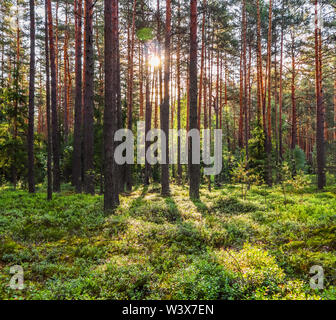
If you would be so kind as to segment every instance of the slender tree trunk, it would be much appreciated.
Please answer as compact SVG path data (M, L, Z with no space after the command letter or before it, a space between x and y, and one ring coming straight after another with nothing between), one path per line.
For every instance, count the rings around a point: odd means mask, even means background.
M272 161L271 157L272 147L272 135L271 112L272 114L271 105L271 83L272 77L271 71L272 39L272 0L269 0L269 17L268 40L267 59L268 73L267 71L268 77L268 93L267 116L267 132L266 141L267 163L267 182L269 186L272 186Z
M119 32L118 27L119 29L119 23L118 18L116 21L115 36L117 39L116 46L117 44L116 55L116 65L115 80L117 93L116 91L117 100L116 98L117 104L117 114L116 112L117 120L117 130L122 129L123 127L121 104L121 80L120 73L121 75L120 62L120 49ZM118 188L117 192L119 196L119 193L124 191L125 181L124 171L122 166L116 164L116 172L117 186ZM119 8L118 1L116 1L116 18L119 17ZM117 147L119 143L115 143L115 148ZM119 204L119 197L118 202Z
M52 137L51 126L50 105L50 74L49 70L50 66L49 49L48 21L48 15L47 17L48 7L48 0L45 0L45 48L46 70L46 107L47 129L47 200L51 201L52 197Z
M104 9L105 27L104 31L105 45L105 49L104 53L105 57L105 98L104 121L104 148L105 174L104 203L104 208L106 212L113 211L119 204L119 187L117 178L116 165L114 158L114 135L117 129L118 124L117 113L118 109L117 102L117 85L115 82L116 78L115 74L118 70L117 61L118 53L117 55L118 47L118 0L104 0Z
M58 118L57 111L58 113L57 102L57 86L56 77L57 75L55 61L56 63L55 50L54 38L53 29L52 15L51 4L51 0L47 0L48 4L48 20L49 36L50 56L51 78L51 99L52 121L52 135L53 157L53 188L54 192L60 192L60 157L59 153L60 149L59 137Z
M240 59L240 71L239 94L239 113L238 132L238 144L240 149L244 148L243 147L243 108L244 100L243 102L244 87L243 68L243 49L244 51L243 44L243 40L241 44ZM242 36L241 38L243 38L243 33ZM242 24L244 25L244 21ZM244 28L244 27L243 27L242 32Z
M206 7L207 1L205 0L203 0L203 9L202 28L202 34L201 63L200 75L199 88L199 92L198 111L198 128L200 131L201 117L202 97L203 83L204 62L205 58L205 25Z
M4 76L5 64L4 60L5 54L5 48L4 35L2 32L2 37L1 42L2 46L1 57L1 85L3 88L5 80Z
M283 143L282 124L283 104L283 59L284 39L284 26L283 28L284 20L283 16L282 14L281 29L281 35L280 64L279 85L279 135L279 159L281 164L283 160ZM284 10L284 3L283 6L282 10Z
M13 154L14 154L13 158L12 171L12 175L14 190L16 190L18 177L17 176L17 154L16 145L18 133L18 124L17 120L19 107L18 91L19 93L20 79L20 52L21 48L20 43L21 39L20 36L21 30L20 32L19 11L19 4L18 0L16 2L17 11L16 14L16 21L17 25L16 34L16 54L14 66L14 72L15 70L14 79L14 85L16 93L14 104L13 129L13 140L15 141L13 149ZM11 83L11 75L10 79L9 83ZM10 69L10 75L11 73L11 67Z
M66 27L64 37L63 57L64 65L64 139L66 143L68 141L69 127L69 96L68 98L69 90L69 80L68 76L69 72L68 67L69 67L68 62L68 43L69 39L68 22L68 3L66 3L65 14L65 25Z
M208 50L205 49L207 48L204 48L204 67L203 86L203 97L204 95L203 102L203 123L204 129L208 129L208 112L207 95L207 71L206 73L207 67L207 59L206 61Z
M140 120L143 120L144 116L144 108L143 89L143 49L142 44L139 40L139 92L140 90L139 95L139 114Z
M158 125L159 117L159 79L158 68L154 68L154 77L153 81L154 81L153 85L155 90L154 112L154 128L157 129L159 128L159 123Z
M291 149L294 150L297 144L297 121L296 100L296 91L295 80L296 76L295 55L294 47L295 43L294 36L294 31L292 31L292 39L291 52L292 58L292 78L291 89L292 109L292 124L291 145Z
M181 28L181 13L180 0L179 0L178 5L178 30L177 51L177 126L178 132L181 128L181 34L180 36ZM182 177L181 152L181 138L178 134L177 146L178 158L178 169L177 167L178 175L178 184L182 183Z
M272 132L271 115L271 94L272 90L271 85L272 76L271 72L271 68L272 44L272 0L270 0L269 3L269 19L268 40L268 64L267 62L268 68L268 95L267 116L267 134L269 146L268 151L271 152L271 141L272 137L271 136Z
M275 43L275 48L274 69L274 79L275 77L274 83L275 81L274 90L274 117L275 115L274 125L275 131L274 129L274 134L276 149L276 158L276 165L278 168L279 162L279 145L278 132L277 127L278 129L278 81L277 54L278 54L277 49L278 51L277 42L277 38L276 36ZM279 170L278 172L277 170L277 182L280 182Z
M82 146L81 142L82 120L82 0L74 0L75 8L75 73L75 113L74 136L73 166L73 183L76 189L76 192L79 193L82 191L81 174L82 168Z
M92 0L85 0L85 10L86 8L85 17L85 48L86 52L84 62L85 67L84 94L84 112L85 116L84 129L84 175L85 191L91 194L95 194L94 169L94 164L93 160L94 152L94 117L93 113L94 95L94 84L93 80L94 74L93 40L93 27L92 23L93 13L93 4Z
M227 139L227 146L229 153L231 150L231 146L230 131L228 105L228 94L227 90L228 84L228 69L227 60L227 56L225 53L225 74L224 93L224 99L225 111L226 127L227 135L226 133Z
M334 141L336 141L336 79L335 77L334 84Z
M29 113L28 136L28 178L29 192L34 194L35 190L34 164L34 108L35 86L35 5L34 0L30 0L30 66L29 89Z
M197 0L190 0L190 66L189 70L190 88L190 114L189 112L190 120L190 130L198 128L197 100ZM190 139L189 146L189 168L190 190L190 199L199 199L200 170L200 164L193 164L192 154L193 146L197 142Z
M134 57L135 35L135 28L136 6L136 0L135 0L133 4L132 24L131 35L131 42L129 68L129 77L128 100L128 107L127 124L127 128L132 131L133 121L133 87L134 79L133 81L134 68L133 63L134 65ZM129 191L133 190L132 189L132 165L127 164L125 169L126 169L125 175L126 185L126 189Z
M152 114L152 110L150 98L150 75L149 71L148 54L148 49L146 45L145 50L145 82L146 80L145 88L146 104L145 123L145 135L147 136L148 133L151 129ZM144 183L147 187L150 183L151 169L151 167L146 156L145 163L145 179ZM151 143L146 139L145 146L145 151L146 155L150 147Z
M244 88L243 103L244 107L245 125L245 144L246 160L248 163L249 157L249 147L248 149L249 137L248 131L249 123L248 101L248 91L247 64L247 27L246 6L246 0L243 0L243 70Z
M248 137L250 140L251 136L251 122L250 124L252 117L252 88L253 80L251 79L252 63L252 46L250 42L249 43L249 53L248 72L247 78L248 80Z
M158 54L161 59L161 27L160 8L160 0L157 0L157 34L158 50ZM161 62L158 68L159 80L160 99L160 106L161 106L163 99L163 85L162 68L162 64Z
M55 25L53 26L55 34L54 49L55 47L55 60L56 80L56 97L57 109L58 115L57 113L58 118L58 129L60 133L60 125L61 121L59 119L61 119L61 114L60 110L61 106L60 99L59 91L60 93L59 86L59 85L61 81L59 81L59 70L60 72L59 63L59 57L58 38L59 40L58 33L58 19L59 5L59 1L56 1L55 16ZM60 135L59 138L60 140Z
M162 188L161 192L163 196L167 196L170 192L169 187L169 110L170 98L169 93L170 71L170 59L171 25L171 0L166 0L166 14L165 37L165 54L164 77L164 100L161 106L160 111L160 115L161 129L166 136L161 140L165 139L164 143L162 140L162 152L164 147L166 151L166 158L164 159L166 163L161 165L161 184Z
M318 2L319 1L315 0L315 56L316 78L316 102L317 106L316 111L316 122L317 126L316 133L317 164L318 184L318 189L323 189L326 185L325 162L325 148L324 125L325 118L324 110L322 93L321 84L321 69L322 69L320 65L321 61L320 56L321 51L319 37L320 30L318 18Z
M322 100L323 101L323 64L322 45L322 32L320 27L319 29L318 35L319 45L319 55L320 79L320 88ZM328 139L328 126L326 110L326 104L322 101L324 110L324 135L325 143L327 143Z
M260 5L260 0L257 0L257 106L258 104L257 113L257 118L260 125L261 123L262 104L263 102L263 85L262 64L262 59L261 38L261 26Z

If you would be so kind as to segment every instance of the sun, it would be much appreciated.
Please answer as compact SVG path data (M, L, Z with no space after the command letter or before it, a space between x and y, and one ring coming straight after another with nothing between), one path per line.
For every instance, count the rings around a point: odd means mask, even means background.
M159 57L155 55L151 56L149 58L149 62L151 66L151 67L155 68L160 66L161 61Z

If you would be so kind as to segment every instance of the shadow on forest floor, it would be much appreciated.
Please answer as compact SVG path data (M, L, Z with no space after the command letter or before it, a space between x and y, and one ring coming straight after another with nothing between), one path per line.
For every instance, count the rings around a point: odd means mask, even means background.
M193 199L195 200L191 200L196 207L199 213L201 213L203 215L209 212L207 211L209 210L206 204L200 199Z

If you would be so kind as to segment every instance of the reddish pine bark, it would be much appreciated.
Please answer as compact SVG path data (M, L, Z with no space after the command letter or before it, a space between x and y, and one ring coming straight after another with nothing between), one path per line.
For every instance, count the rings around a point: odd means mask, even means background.
M119 188L117 176L116 164L114 158L114 135L118 127L118 107L117 103L118 87L116 74L119 70L118 63L118 55L117 51L119 50L118 19L118 0L104 0L104 14L105 26L104 30L105 48L104 53L105 65L104 69L105 75L105 97L104 120L104 151L105 171L104 177L105 181L104 188L104 209L108 212L113 211L119 204Z
M180 130L181 128L181 38L180 34L181 16L180 0L179 0L178 5L178 29L177 50L177 63L176 61L177 67L177 129ZM181 157L180 153L181 149L181 139L179 135L178 136L177 144L178 160L178 169L177 167L178 175L178 182L181 183L182 181L182 172Z
M189 95L190 99L190 110L189 115L190 119L189 122L191 130L198 128L197 99L197 0L190 0L190 65L189 69L190 93ZM192 164L192 149L195 142L191 139L189 143L189 173L190 189L189 194L191 199L199 199L200 170L200 164Z
M260 0L257 0L257 106L258 104L257 113L257 118L259 123L261 123L262 104L263 102L263 84L262 65L262 61L261 40L261 27L260 6Z
M244 88L243 101L245 125L245 143L246 161L248 161L249 157L249 150L248 146L249 138L248 131L249 123L248 102L248 88L247 67L247 27L246 6L246 2L247 1L243 0L243 76L244 82L243 84Z
M161 165L161 185L162 189L161 192L163 196L167 196L170 192L169 187L169 132L169 108L170 98L169 93L170 71L170 60L171 26L171 0L166 0L166 12L165 35L165 54L164 77L164 100L162 104L161 103L160 114L161 130L166 134L165 138L166 160L165 158L166 163ZM162 148L165 146L162 144Z
M74 135L74 141L73 164L73 183L76 189L76 192L79 193L82 191L81 174L82 168L82 145L81 141L82 121L82 0L74 0L75 24L75 112Z
M65 14L65 22L66 28L64 36L63 58L64 64L64 138L67 143L68 138L69 128L69 80L68 76L69 72L68 51L69 32L68 29L68 3L66 3Z
M139 114L140 120L143 120L144 116L144 107L143 88L143 50L141 42L139 40L139 105L140 103L139 110Z
M203 9L202 28L202 39L201 58L201 66L200 73L199 92L198 111L198 127L200 130L201 116L202 96L203 84L204 63L205 57L205 25L206 5L206 0L203 0Z
M321 57L321 50L319 38L321 31L319 27L318 16L318 2L319 1L315 0L315 62L316 84L316 126L317 124L316 133L316 140L317 162L318 188L323 189L326 185L325 162L326 162L325 155L325 148L324 125L325 117L324 110L322 92L321 83L322 85L321 74L322 66L320 65L322 60Z
M150 98L150 75L149 71L148 54L148 49L146 46L145 51L145 82L146 80L145 87L146 106L145 119L145 131L146 137L151 128L152 114L152 110ZM144 183L147 187L150 184L151 168L146 156L145 163L145 179ZM150 142L146 140L145 145L145 150L146 154L149 149L151 144Z
M243 147L243 101L244 87L243 68L243 44L241 44L240 61L240 73L239 92L239 113L238 132L238 145L241 150Z
M46 107L47 129L47 200L52 200L52 133L51 127L50 104L50 73L49 69L50 67L49 46L48 23L48 0L46 0L45 3L45 48L46 70Z
M269 186L272 186L272 167L271 160L272 142L272 138L271 134L272 130L271 117L271 75L272 77L271 70L272 36L272 0L269 0L269 23L268 34L267 63L268 73L267 71L268 77L268 93L267 116L267 132L266 141L267 163L267 182ZM263 112L265 112L264 109L263 107ZM264 128L266 127L264 123ZM266 91L265 96L266 98ZM264 120L265 122L265 117Z
M28 185L30 194L35 192L34 162L34 109L35 87L35 5L34 0L30 0L30 61L30 65L29 88L29 112L28 135L27 139L28 149Z
M294 32L293 30L291 34L292 40L291 51L292 67L292 71L291 90L292 110L292 120L291 141L291 149L294 150L296 146L297 142L297 120L296 99L296 87L295 83L296 73L296 69L295 54L294 47L295 43Z
M134 57L135 35L135 27L136 5L136 0L135 0L133 4L132 24L131 31L131 44L130 48L129 67L129 71L128 94L128 101L127 128L132 131L133 121L133 100L134 66ZM132 189L132 165L126 165L125 170L125 179L126 189L131 192Z
M272 0L270 0L269 3L269 20L268 41L268 91L268 96L267 117L267 129L268 143L270 144L269 148L270 150L271 144L272 125L271 122L271 58L272 48L271 50L272 44Z
M281 27L281 42L280 57L280 61L279 82L279 129L278 127L279 134L278 132L279 140L279 157L281 163L283 159L283 144L282 123L283 103L283 59L284 39L284 34L283 25L284 21L282 16Z
M55 45L54 40L53 25L51 5L51 0L47 0L48 8L48 28L49 36L50 58L51 80L51 100L52 122L52 135L53 157L53 188L54 192L60 192L60 154L59 156L60 148L59 136L58 121L58 114L57 97L57 73L56 66Z
M94 169L94 164L93 160L94 152L94 117L93 113L94 97L94 67L93 44L93 26L92 22L93 16L93 0L85 0L85 23L84 27L85 33L85 57L84 62L85 76L83 85L84 91L84 141L84 150L83 154L84 158L84 176L85 192L91 194L95 194Z

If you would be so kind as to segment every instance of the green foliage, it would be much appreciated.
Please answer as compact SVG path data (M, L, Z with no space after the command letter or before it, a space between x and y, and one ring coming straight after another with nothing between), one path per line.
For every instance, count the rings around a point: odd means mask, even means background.
M104 216L101 196L74 195L69 186L63 186L64 193L55 196L52 202L45 201L45 193L31 195L21 191L14 192L4 189L0 191L0 297L6 299L232 299L332 299L335 295L335 282L334 278L336 241L335 237L336 197L334 190L324 193L316 193L307 186L303 192L290 185L287 190L292 206L284 206L277 188L268 189L269 206L264 205L264 188L254 185L244 201L240 199L240 186L231 185L211 192L201 189L201 199L197 202L189 201L187 188L172 185L172 194L170 198L161 198L158 189L140 189L122 197L120 206L113 216ZM9 268L15 264L21 265L25 273L26 290L13 292L7 285L10 279ZM324 291L316 292L309 288L309 268L316 264L324 267L326 278Z
M306 156L303 150L298 146L296 146L294 150L288 150L286 154L285 153L285 158L288 163L290 166L291 172L307 171L307 167Z
M172 289L171 299L204 300L221 300L219 299L231 300L239 298L239 292L238 285L236 282L237 275L232 272L226 270L219 264L213 261L211 257L201 258L203 257L197 257L191 264L184 269L179 270L170 280L170 284Z
M247 168L245 161L239 161L237 165L237 167L232 170L233 182L238 183L240 183L242 187L242 198L245 199L248 191L252 184L253 185L259 185L262 183L262 179L261 179L257 169L256 168L252 169Z
M139 40L145 42L153 39L154 37L153 29L148 27L146 27L139 29L136 33L136 34Z
M265 170L267 158L267 155L265 151L265 137L263 129L261 125L257 124L252 133L252 138L249 142L249 158L248 167L253 171L256 176L261 177L265 181L266 174Z

